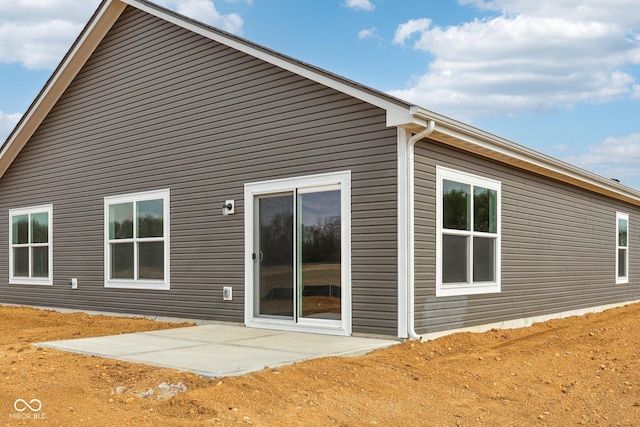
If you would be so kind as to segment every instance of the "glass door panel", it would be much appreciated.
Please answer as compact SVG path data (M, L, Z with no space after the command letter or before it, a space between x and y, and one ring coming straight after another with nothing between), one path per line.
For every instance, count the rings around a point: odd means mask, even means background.
M302 318L308 318L340 320L341 315L341 198L339 190L303 193L298 195L298 282L298 316Z
M294 263L294 197L292 192L284 195L261 196L257 199L258 203L258 222L257 251L254 255L257 267L258 294L256 300L257 308L256 313L260 316L275 316L293 319L294 315L295 278Z

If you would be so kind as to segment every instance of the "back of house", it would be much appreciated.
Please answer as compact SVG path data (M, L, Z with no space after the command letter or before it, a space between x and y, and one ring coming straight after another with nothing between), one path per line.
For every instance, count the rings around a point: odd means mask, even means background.
M0 240L7 243L0 259L0 303L229 322L255 327L346 335L366 334L416 338L458 329L513 324L638 301L640 239L636 239L640 200L638 192L438 114L407 103L176 14L144 0L105 0L0 152Z

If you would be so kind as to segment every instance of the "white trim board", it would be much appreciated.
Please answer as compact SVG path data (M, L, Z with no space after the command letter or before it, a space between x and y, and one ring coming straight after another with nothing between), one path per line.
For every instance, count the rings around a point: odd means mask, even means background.
M640 300L634 300L625 302L573 310L545 315L534 316L511 320L462 328L445 330L436 332L428 333L421 335L421 341L424 342L434 340L441 337L463 332L482 333L494 329L516 329L528 327L538 323L575 316L580 316L591 313L596 313L615 308L623 307L631 304L640 303Z

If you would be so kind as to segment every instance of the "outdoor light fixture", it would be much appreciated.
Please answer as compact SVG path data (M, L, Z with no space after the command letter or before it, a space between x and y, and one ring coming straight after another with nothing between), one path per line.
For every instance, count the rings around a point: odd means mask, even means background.
M227 200L223 205L222 210L222 214L226 216L227 215L235 214L234 213L234 200Z

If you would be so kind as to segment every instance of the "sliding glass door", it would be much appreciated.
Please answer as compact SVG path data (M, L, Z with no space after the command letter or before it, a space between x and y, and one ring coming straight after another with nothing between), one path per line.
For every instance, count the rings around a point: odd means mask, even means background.
M351 335L350 207L351 203L350 171L345 171L245 184L245 242L246 248L245 281L245 323L250 326L274 329L295 330L343 335Z
M284 193L260 195L255 198L257 230L255 246L256 250L252 256L256 265L256 304L255 311L259 317L285 318L296 322L303 318L341 320L341 198L339 189L319 190L311 188Z

